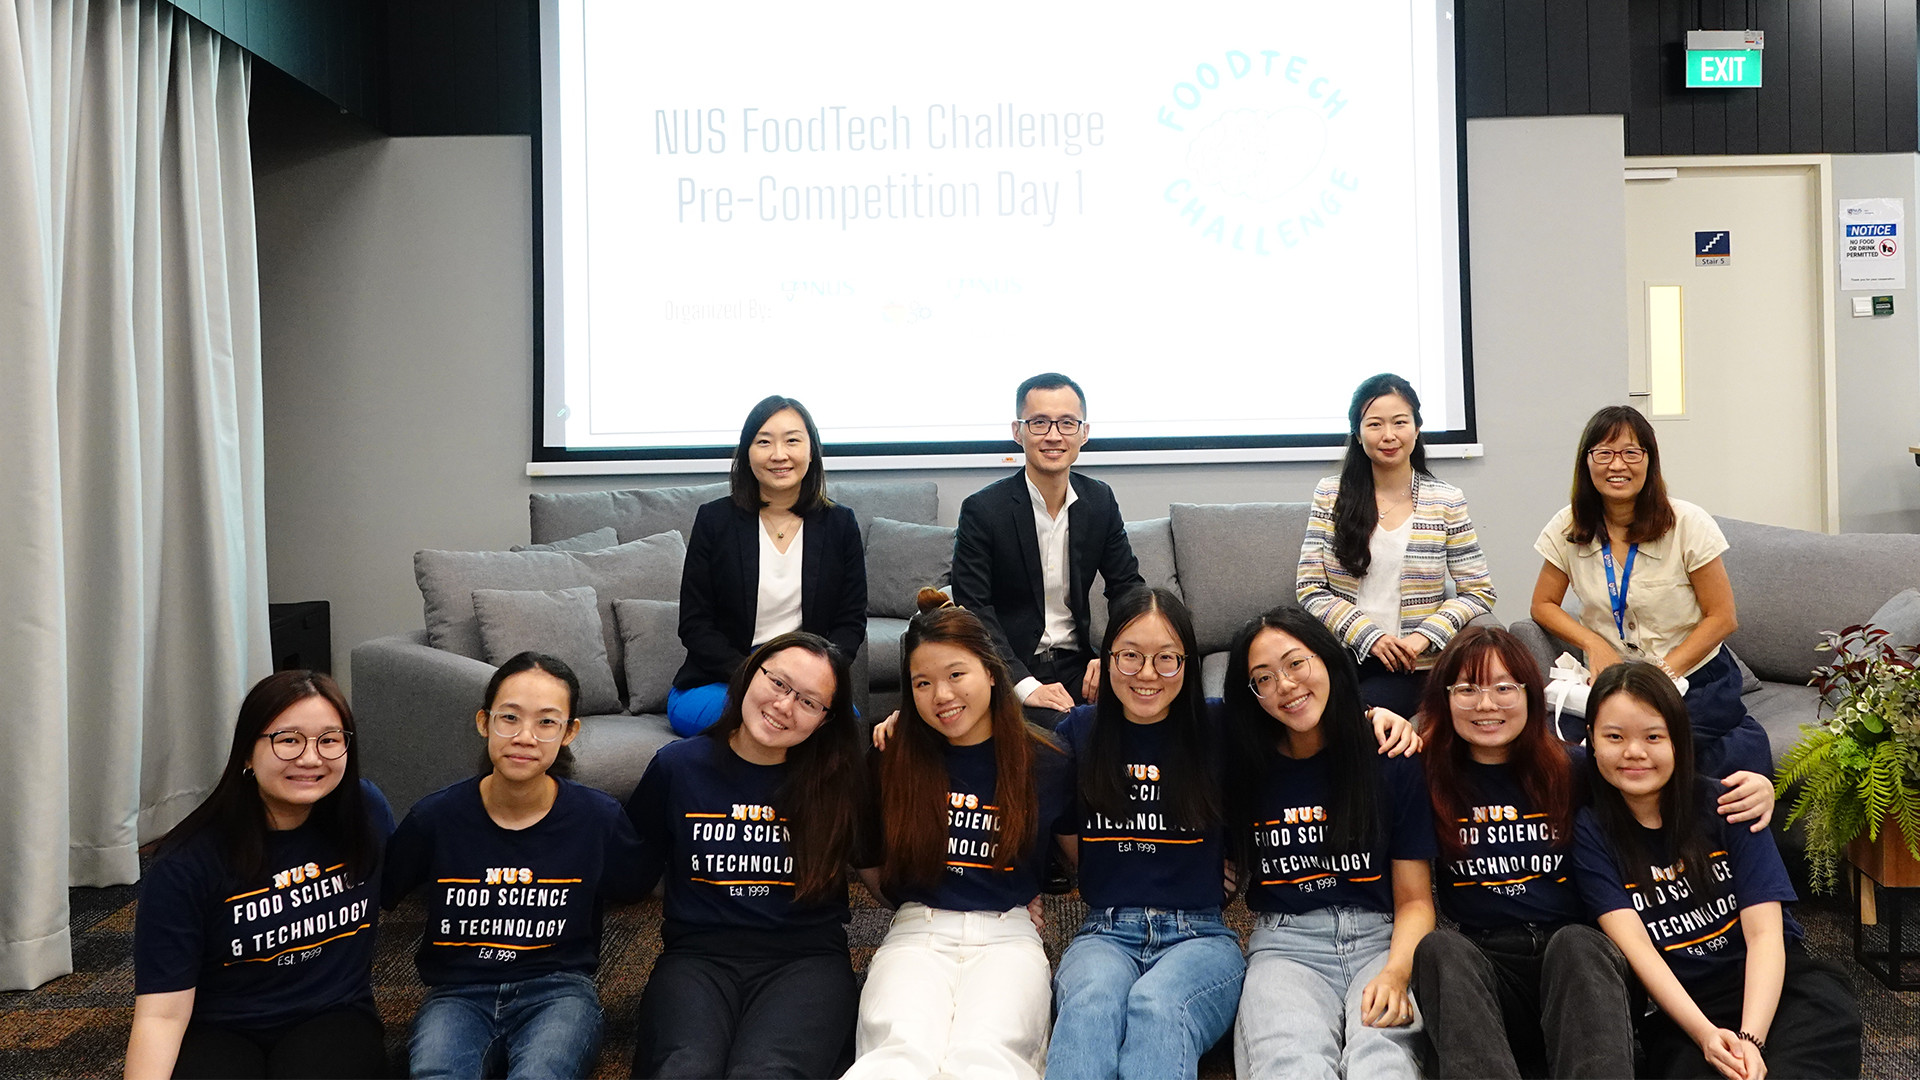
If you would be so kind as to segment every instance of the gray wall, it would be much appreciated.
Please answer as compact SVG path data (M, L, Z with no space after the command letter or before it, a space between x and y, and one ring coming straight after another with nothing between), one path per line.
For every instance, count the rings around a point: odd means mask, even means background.
M1844 532L1920 532L1920 470L1906 448L1920 443L1920 313L1915 312L1916 283L1911 233L1920 217L1920 190L1916 188L1918 155L1910 154L1836 155L1833 168L1834 199L1890 197L1905 198L1908 288L1894 291L1895 315L1860 319L1851 315L1851 298L1872 292L1837 292L1836 337L1840 528Z
M682 483L666 477L535 480L524 475L530 429L532 333L529 142L522 136L384 139L344 123L299 136L255 140L264 327L270 592L274 601L330 600L336 673L359 641L421 626L421 602L410 567L418 548L491 549L526 540L529 491ZM1565 499L1571 439L1592 409L1625 396L1623 137L1618 116L1477 120L1468 125L1475 377L1484 459L1436 462L1436 471L1466 489L1502 596L1499 616L1522 618L1539 561L1530 548L1540 526ZM1329 463L1100 468L1132 519L1162 515L1173 501L1305 500ZM943 516L951 522L963 497L998 473L968 470L918 473L939 481ZM1536 222L1554 223L1553 257L1542 260Z

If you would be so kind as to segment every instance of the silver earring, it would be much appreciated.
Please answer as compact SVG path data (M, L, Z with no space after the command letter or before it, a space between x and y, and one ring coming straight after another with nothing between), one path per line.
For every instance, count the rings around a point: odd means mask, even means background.
M243 776L251 778L255 775L253 768L250 766L243 766L242 773Z

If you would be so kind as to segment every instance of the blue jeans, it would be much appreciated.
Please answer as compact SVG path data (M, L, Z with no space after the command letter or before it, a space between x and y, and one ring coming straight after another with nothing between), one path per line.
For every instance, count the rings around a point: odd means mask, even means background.
M409 1040L410 1073L413 1077L466 1080L496 1073L503 1057L507 1078L575 1078L590 1073L599 1047L603 1017L592 978L566 970L511 983L436 986L430 989L416 1016Z
M703 731L715 722L724 708L728 687L726 683L713 683L685 689L670 688L667 705L667 716L672 730L681 737L690 737Z
M1416 1004L1414 1022L1400 1027L1366 1027L1362 1022L1361 998L1366 984L1384 968L1393 929L1392 915L1351 906L1337 906L1297 915L1260 913L1249 943L1248 964L1235 1034L1236 1077L1397 1078L1418 1080L1424 1040L1423 1020Z
M1230 1028L1238 1002L1245 965L1236 935L1215 910L1187 912L1152 908L1111 908L1091 913L1064 954L1054 980L1057 1014L1045 1074L1051 1080L1134 1078L1145 1080L1196 1076L1199 1057Z

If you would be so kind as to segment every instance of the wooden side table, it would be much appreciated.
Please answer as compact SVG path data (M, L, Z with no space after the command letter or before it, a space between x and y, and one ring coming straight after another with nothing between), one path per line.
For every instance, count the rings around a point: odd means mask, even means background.
M1883 825L1879 842L1868 842L1864 836L1849 844L1848 857L1855 896L1853 950L1854 959L1888 988L1897 991L1920 990L1920 976L1905 976L1905 964L1920 968L1920 942L1903 939L1907 902L1911 898L1920 899L1920 866L1908 855L1898 826L1890 820ZM1863 927L1877 922L1883 928L1886 948L1874 951L1867 947Z

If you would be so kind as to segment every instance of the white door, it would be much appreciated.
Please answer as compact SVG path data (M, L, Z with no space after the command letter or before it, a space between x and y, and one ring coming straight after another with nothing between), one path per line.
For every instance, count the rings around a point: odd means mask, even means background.
M1827 529L1823 301L1820 258L1821 186L1817 164L1649 168L1668 177L1626 181L1629 372L1633 403L1654 419L1668 492L1718 515L1810 530ZM1726 264L1698 265L1695 233L1725 234ZM1629 176L1644 162L1628 159Z

